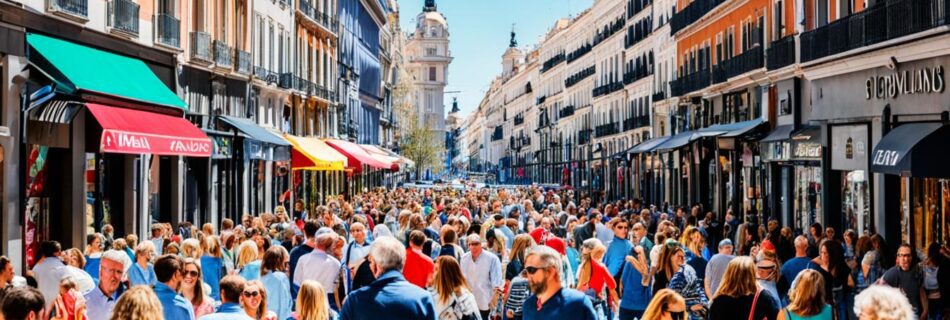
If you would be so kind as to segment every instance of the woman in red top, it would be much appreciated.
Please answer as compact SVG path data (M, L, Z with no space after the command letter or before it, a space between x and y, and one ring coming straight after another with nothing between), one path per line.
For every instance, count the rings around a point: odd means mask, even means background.
M596 308L605 306L609 308L603 310L605 314L609 311L616 313L619 300L616 290L616 283L606 267L602 262L603 257L606 251L606 247L596 238L592 238L585 241L582 252L582 261L578 273L578 280L577 284L578 290L586 293L591 296Z

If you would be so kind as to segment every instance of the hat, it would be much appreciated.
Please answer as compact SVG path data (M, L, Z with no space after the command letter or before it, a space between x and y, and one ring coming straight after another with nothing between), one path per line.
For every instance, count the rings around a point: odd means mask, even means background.
M761 248L764 250L773 251L773 253L776 249L773 243L769 240L764 240L761 244Z
M562 255L566 255L566 245L564 240L555 236L551 236L546 240L544 244L558 252Z
M727 238L728 239L723 239L723 240L719 242L718 247L721 248L727 246L733 246L733 244L732 240Z

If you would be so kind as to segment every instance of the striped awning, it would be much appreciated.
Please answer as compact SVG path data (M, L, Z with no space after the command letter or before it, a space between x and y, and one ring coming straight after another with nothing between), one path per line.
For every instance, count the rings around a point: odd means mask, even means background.
M30 117L31 120L53 123L66 124L70 123L72 119L81 107L85 106L84 102L70 100L54 99L47 103L46 105L31 112Z

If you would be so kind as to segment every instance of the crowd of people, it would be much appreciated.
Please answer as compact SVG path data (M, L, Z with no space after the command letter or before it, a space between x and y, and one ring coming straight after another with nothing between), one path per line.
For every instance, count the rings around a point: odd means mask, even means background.
M546 190L536 185L510 189L403 188L370 190L348 199L333 198L325 204L309 206L299 200L290 210L280 205L271 213L243 216L239 224L225 218L219 226L155 223L149 235L117 237L109 224L88 237L84 248L63 248L56 240L41 243L35 265L22 277L15 275L10 259L0 256L0 303L4 320L39 319L163 319L174 320L207 319L303 320L350 319L581 319L715 320L724 319L838 319L950 319L950 247L930 243L926 255L919 255L911 244L889 245L881 235L834 230L815 223L801 235L773 220L760 225L740 219L729 212L721 216L698 205L678 207L648 205L636 199L596 203L572 190Z

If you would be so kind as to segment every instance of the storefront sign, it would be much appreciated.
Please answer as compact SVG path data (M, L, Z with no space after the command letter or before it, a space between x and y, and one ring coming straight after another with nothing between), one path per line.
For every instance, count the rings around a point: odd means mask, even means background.
M140 154L171 155L191 156L206 157L210 155L212 149L210 140L204 139L193 139L181 137L173 137L143 133L128 132L113 130L105 130L102 135L101 142L101 151L112 153Z
M794 158L813 158L813 159L821 157L821 145L816 143L809 143L797 143L794 148L793 155Z
M868 124L857 124L855 125L834 125L830 127L831 135L832 169L845 171L860 170L868 170L868 153L869 149L868 136Z
M896 98L901 95L941 93L945 90L944 73L943 66L905 70L896 72L889 75L877 76L870 76L865 83L865 99L873 99Z
M879 149L875 151L872 160L872 165L877 166L895 166L900 158L900 154L898 151L890 150L885 150Z

